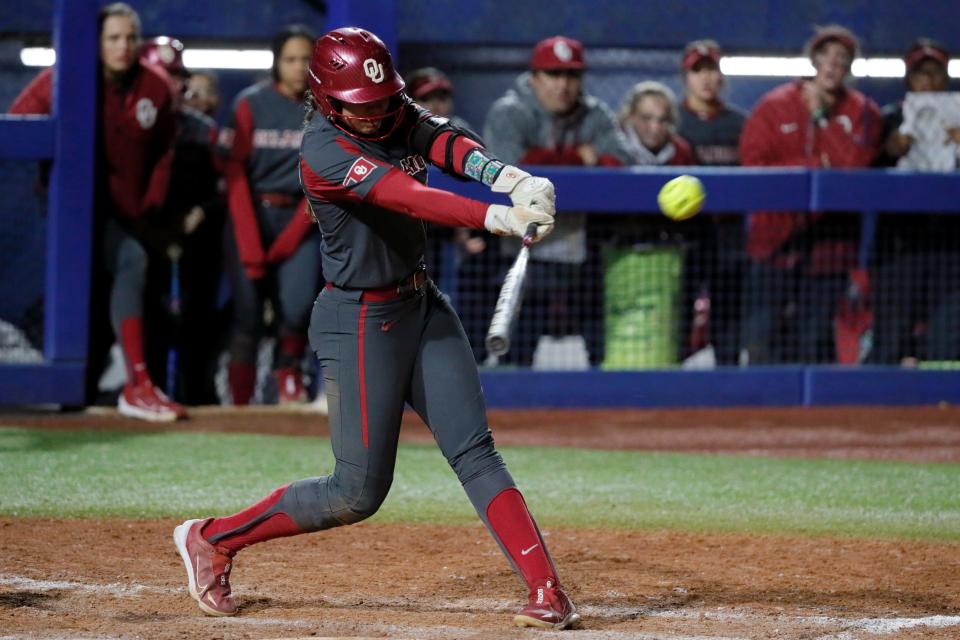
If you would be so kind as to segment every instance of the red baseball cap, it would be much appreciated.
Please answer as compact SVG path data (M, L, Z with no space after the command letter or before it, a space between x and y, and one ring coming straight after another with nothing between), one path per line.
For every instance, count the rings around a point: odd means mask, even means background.
M703 42L697 42L689 44L682 60L682 69L688 71L692 69L702 62L709 61L718 67L721 59L721 52L719 47Z
M581 70L585 69L583 44L577 40L559 35L541 40L536 46L530 64L532 70L537 71L564 70Z
M949 54L944 47L935 41L924 38L916 41L907 54L904 59L907 72L911 72L925 60L931 59L936 61L945 67L949 65Z
M409 95L415 99L419 99L434 92L445 92L451 94L454 92L452 83L446 75L438 69L430 67L414 70L406 78L406 88Z
M807 56L812 59L815 52L828 42L833 41L839 43L848 51L851 61L857 58L860 54L859 42L855 35L849 30L839 25L828 25L826 26L817 28L814 35L807 43L805 48Z

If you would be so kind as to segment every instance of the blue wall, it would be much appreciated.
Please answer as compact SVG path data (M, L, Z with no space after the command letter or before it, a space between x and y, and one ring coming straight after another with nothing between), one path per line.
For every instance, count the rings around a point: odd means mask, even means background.
M412 42L525 44L559 32L582 38L588 44L672 48L697 37L713 36L733 50L797 50L809 35L811 24L836 21L847 25L862 37L867 52L901 52L913 37L926 34L958 49L956 25L960 9L956 0L929 0L909 3L902 0L761 0L664 2L612 0L582 0L550 3L534 0L464 2L460 0L401 0L392 3L359 0L349 3L326 0L333 11L347 10L360 17L395 6L399 40ZM144 19L145 33L175 33L183 38L232 39L260 39L288 22L303 21L322 26L319 1L283 0L238 3L234 0L159 0L151 2L132 0ZM51 0L6 0L0 4L0 34L50 32Z

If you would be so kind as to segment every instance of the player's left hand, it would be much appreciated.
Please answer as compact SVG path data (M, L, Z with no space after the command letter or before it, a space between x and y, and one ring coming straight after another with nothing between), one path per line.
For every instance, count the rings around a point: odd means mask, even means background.
M514 206L535 207L551 215L556 213L556 201L554 185L548 179L534 176L512 165L507 165L502 170L491 188L495 192L508 194Z

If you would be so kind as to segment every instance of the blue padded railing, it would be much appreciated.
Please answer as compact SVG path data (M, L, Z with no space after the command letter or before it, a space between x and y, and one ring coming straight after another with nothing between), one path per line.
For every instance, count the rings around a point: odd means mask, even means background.
M89 308L94 156L96 123L97 13L100 3L95 0L57 0L54 14L53 41L58 57L53 86L53 112L50 117L17 118L0 115L0 158L20 160L53 160L49 189L46 254L44 340L43 364L20 365L0 364L0 404L57 403L67 405L83 404Z

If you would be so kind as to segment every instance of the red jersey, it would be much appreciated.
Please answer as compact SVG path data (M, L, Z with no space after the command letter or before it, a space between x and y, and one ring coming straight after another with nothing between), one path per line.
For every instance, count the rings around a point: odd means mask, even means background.
M176 116L172 91L162 71L148 64L139 64L118 83L102 82L99 94L99 133L97 167L98 184L108 187L99 196L98 206L107 205L116 215L126 218L138 218L148 211L160 208L165 200L170 173L176 127ZM9 111L14 114L50 114L52 107L52 68L43 71L20 93Z
M840 93L827 118L818 123L814 123L803 95L803 79L778 86L763 97L745 123L739 144L742 166L795 166L817 168L852 168L869 166L878 151L882 133L882 123L879 109L873 101L857 90L847 89ZM750 216L747 251L754 259L768 259L799 229L815 218L804 214L764 212L756 212Z

